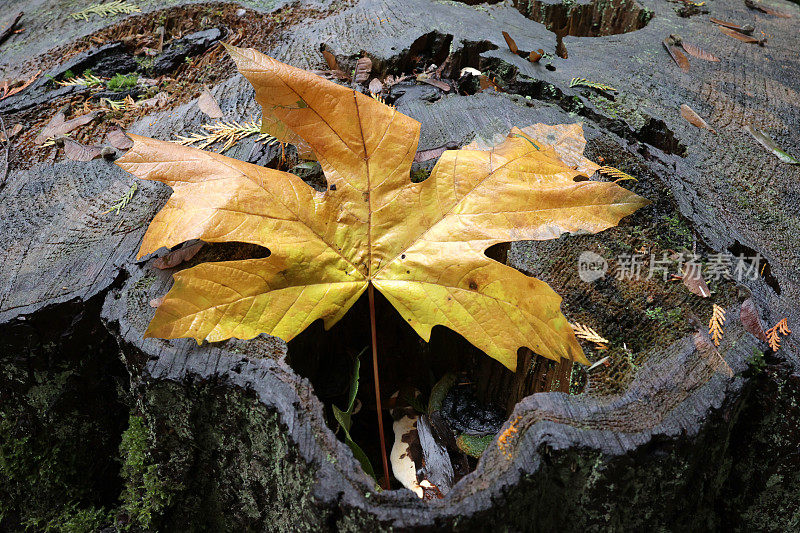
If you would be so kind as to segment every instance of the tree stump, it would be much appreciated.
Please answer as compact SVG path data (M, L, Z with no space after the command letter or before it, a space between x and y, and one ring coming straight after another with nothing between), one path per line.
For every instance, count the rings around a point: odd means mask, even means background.
M793 15L792 19L752 10L735 0L695 8L677 2L582 2L574 5L550 1L488 3L360 0L332 7L323 16L304 3L265 9L260 2L242 2L247 10L241 17L272 16L272 8L292 23L275 26L263 51L301 68L324 68L319 46L325 43L343 59L358 57L363 48L379 73L399 74L414 62L450 55L456 71L468 66L490 74L502 91L447 93L410 81L393 93L398 110L422 122L421 150L452 143L491 142L514 126L584 122L590 156L636 176L624 184L654 203L600 235L570 235L555 241L511 244L507 263L552 285L564 299L562 310L572 320L590 325L609 340L608 352L583 344L593 362L610 354L610 365L587 371L575 368L575 393L571 395L568 366L544 363L522 350L519 373L502 375L465 348L462 364L446 348L459 340L436 331L431 346L403 344L401 325L387 311L385 329L397 328L387 365L401 363L404 349L440 375L443 365L477 368L483 399L499 402L511 412L499 433L470 473L443 500L422 501L406 490L381 491L331 429L329 401L346 388L337 378L351 368L345 358L334 355L336 338L312 329L307 346L314 346L316 359L300 371L291 347L273 337L199 345L189 340L142 339L153 312L150 301L164 295L174 272L134 258L146 226L170 194L166 186L140 182L134 200L118 214L104 213L135 180L105 160L68 162L59 151L32 166L29 143L36 131L22 134L11 145L11 172L0 194L0 367L4 401L7 389L24 416L3 401L2 457L34 444L45 451L24 463L33 472L62 444L58 439L94 434L106 473L65 477L69 492L44 491L41 479L19 468L0 481L0 525L11 530L54 510L114 508L105 523L130 524L136 529L169 530L513 530L755 529L781 531L796 527L800 486L797 466L799 377L795 336L787 336L776 353L743 326L741 303L750 298L764 330L785 317L800 332L800 168L782 162L761 146L744 129L749 124L769 132L786 152L800 156L799 6L778 0L768 6ZM6 75L22 58L56 47L39 61L49 69L60 63L59 48L69 41L120 24L114 35L135 32L137 17L158 18L173 2L142 2L145 13L66 26L69 7L49 6L53 13L21 6L26 33L8 38ZM758 253L763 258L753 279L710 282L712 296L699 298L678 282L622 277L620 256L685 252L736 259ZM129 127L130 132L164 139L197 130L207 122L194 101L150 113ZM0 102L5 123L38 124L73 93L37 85L37 104L26 103L25 93ZM41 399L67 394L83 399L104 431L47 431L56 426ZM259 115L250 86L231 70L213 89L227 120L248 120ZM721 59L712 63L689 56L690 71L675 65L662 43L671 33ZM769 36L764 47L734 39L720 32L708 15L741 24L754 24L754 37ZM609 261L606 277L587 283L577 276L580 253L591 250ZM177 268L259 252L245 247L206 246L193 260ZM712 302L727 309L723 338L719 349L706 337ZM226 154L263 163L274 155L246 139ZM510 52L501 33L507 30L522 51L542 48L547 53L537 64ZM716 134L694 126L680 117L686 103L712 126ZM92 377L101 369L119 384L93 393ZM213 22L216 8L234 25L233 7L212 6L207 16ZM616 92L573 84L574 77L613 87ZM124 462L134 448L144 458L139 468ZM118 490L118 499L98 496L97 486ZM125 452L121 469L112 450L121 441ZM58 411L87 420L81 408Z

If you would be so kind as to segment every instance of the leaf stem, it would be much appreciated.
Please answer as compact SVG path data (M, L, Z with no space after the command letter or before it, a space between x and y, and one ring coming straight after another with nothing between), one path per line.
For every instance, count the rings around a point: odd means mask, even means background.
M370 314L371 331L373 362L373 371L378 421L378 426L381 448L383 466L385 483L384 489L391 490L386 446L384 434L379 377L377 351L377 341L375 311L374 298L374 288L371 282L369 284L368 290Z

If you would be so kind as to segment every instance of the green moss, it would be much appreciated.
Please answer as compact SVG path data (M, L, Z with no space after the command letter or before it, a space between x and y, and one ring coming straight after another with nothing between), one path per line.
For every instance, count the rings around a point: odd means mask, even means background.
M126 91L124 90L130 89L136 86L138 82L138 74L133 73L125 75L117 73L108 81L106 85L109 90L117 92Z
M120 446L120 455L122 463L121 475L125 481L125 487L121 497L120 510L124 520L117 520L117 528L126 532L132 528L151 529L154 517L159 515L169 504L171 493L169 486L160 476L158 464L149 464L148 451L150 444L149 433L142 417L132 415L129 419L129 427L123 434Z

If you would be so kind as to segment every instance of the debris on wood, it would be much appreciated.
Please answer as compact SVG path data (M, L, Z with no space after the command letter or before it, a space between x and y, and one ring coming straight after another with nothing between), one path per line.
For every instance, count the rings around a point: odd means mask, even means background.
M372 70L372 61L368 56L364 56L357 61L355 70L354 79L355 83L362 83L366 82L369 78Z
M21 10L15 15L11 21L0 33L0 45L11 35L15 33L15 27L18 23L24 14Z
M171 251L162 257L157 258L152 265L159 269L168 269L173 268L184 262L191 260L200 250L204 245L206 243L198 242L197 243L174 250Z
M8 81L4 81L2 85L0 85L0 101L21 92L31 85L38 77L42 72L40 69L38 72L20 84L10 85Z
M576 336L581 339L588 341L596 345L597 349L602 350L607 350L609 341L603 337L592 328L577 322L570 324Z
M62 136L83 125L87 124L99 116L101 112L97 110L79 116L69 120L65 120L65 108L61 108L52 118L39 134L35 137L34 142L39 145L43 144L49 139L56 137Z
M101 147L88 145L84 145L71 139L64 137L58 139L63 142L63 147L65 155L68 159L75 161L86 162L102 157Z
M101 214L106 214L112 211L115 211L117 215L130 203L134 195L138 188L138 184L134 182L132 186L128 190L118 201L107 210Z
M4 142L12 140L21 132L23 128L22 124L18 123L12 126L10 130L6 132L0 132L0 142Z
M760 39L755 38L750 35L742 33L736 30L726 27L720 27L720 31L724 34L744 42L746 43L757 44L763 47L767 40L766 38Z
M223 113L218 103L207 87L206 86L197 101L199 109L208 116L213 119L219 119L223 117Z
M701 269L701 265L696 263L692 263L684 265L682 279L684 286L686 286L689 291L696 295L706 298L710 296L710 290L702 276Z
M76 20L83 20L88 21L90 16L96 15L102 18L120 14L129 14L141 12L139 7L123 0L113 0L109 2L93 4L80 11L71 13L71 17Z
M584 78L575 77L571 79L569 87L571 88L580 86L592 88L602 91L612 92L616 92L618 90L607 84L598 83L590 81Z
M712 338L715 345L720 346L720 341L724 333L723 327L725 320L725 316L726 312L723 308L716 304L713 304L712 316L709 322L709 334Z
M662 43L674 61L683 71L688 72L690 69L690 65L688 60L678 47L676 42L672 35L670 36L662 42Z
M380 94L383 90L383 83L377 78L375 78L369 82L368 88L369 92L373 94Z
M219 142L224 142L223 146L218 152L223 153L243 139L253 135L258 135L257 142L263 142L266 144L271 144L278 141L273 137L261 131L261 124L257 121L251 121L246 123L219 121L213 124L205 124L200 127L206 131L206 133L192 133L187 137L176 135L178 144L190 146L196 144L197 148L203 149Z
M800 161L781 149L773 139L764 132L756 128L752 124L748 124L747 131L765 148L771 152L781 161L788 164L800 165Z
M786 336L792 332L788 327L788 323L787 318L783 318L774 326L766 331L766 336L771 349L776 352L781 348L781 335Z
M105 142L110 145L119 150L127 150L133 146L133 142L121 128L115 127L108 131L106 135Z
M741 26L734 23L723 21L710 16L709 21L720 26L730 29L734 30L743 34L750 35L754 32L754 26L750 25Z
M754 0L744 0L745 5L750 9L762 12L763 13L775 16L782 18L792 18L793 15L782 11L776 10L767 6L765 6L761 3Z
M752 298L748 298L741 304L740 315L740 320L744 328L758 339L764 342L768 342L764 329L763 329L756 305Z
M683 103L680 108L680 112L682 117L690 123L695 126L699 128L708 130L716 134L716 131L689 106Z

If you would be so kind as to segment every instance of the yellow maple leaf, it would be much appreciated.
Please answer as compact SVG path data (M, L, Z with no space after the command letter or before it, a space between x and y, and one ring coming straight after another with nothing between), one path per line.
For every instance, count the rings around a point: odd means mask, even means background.
M272 253L266 258L200 264L176 274L174 286L165 297L147 331L146 336L217 341L234 337L248 340L263 332L288 341L319 318L327 329L337 322L370 285L382 292L417 333L427 341L434 325L445 325L509 368L515 370L518 347L526 346L546 358L587 362L560 307L561 298L545 283L487 257L484 250L500 242L553 239L566 232L600 232L650 202L613 183L572 180L581 172L564 163L552 146L535 141L516 127L500 145L484 150L450 150L443 153L427 181L412 184L409 171L418 145L420 123L375 99L249 49L228 48L242 73L250 80L263 110L263 131L283 142L291 142L320 162L329 188L319 193L295 175L238 161L215 153L132 135L134 146L117 164L140 178L160 181L174 188L173 196L151 222L138 257L196 238L208 242L247 242L267 247Z

